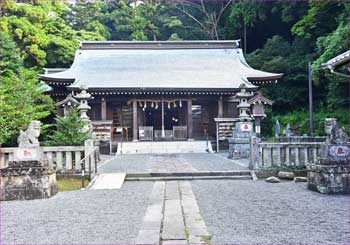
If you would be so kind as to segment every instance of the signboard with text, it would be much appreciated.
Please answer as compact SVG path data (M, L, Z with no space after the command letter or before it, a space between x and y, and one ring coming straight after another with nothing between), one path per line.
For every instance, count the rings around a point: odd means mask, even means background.
M40 148L23 148L19 147L14 150L14 161L39 161L41 156L41 153Z

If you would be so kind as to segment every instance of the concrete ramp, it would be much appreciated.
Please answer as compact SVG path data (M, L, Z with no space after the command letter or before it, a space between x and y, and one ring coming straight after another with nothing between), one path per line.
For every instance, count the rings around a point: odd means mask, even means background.
M118 143L118 148L116 154L164 154L185 153L209 153L213 152L212 147L210 141L165 141L163 142L128 142Z
M122 186L124 182L126 175L125 173L104 173L96 176L96 177L89 189L90 190L96 190L115 189L120 189Z

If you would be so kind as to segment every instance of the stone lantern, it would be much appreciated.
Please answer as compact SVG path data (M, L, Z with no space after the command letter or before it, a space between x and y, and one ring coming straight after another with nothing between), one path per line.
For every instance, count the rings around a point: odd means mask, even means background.
M241 91L236 94L235 98L239 100L237 107L239 111L239 121L235 123L235 127L233 133L233 138L228 139L229 143L229 158L248 158L250 151L250 137L254 136L252 117L249 113L250 108L250 104L248 103L248 99L253 96L252 92L246 92L246 87L243 83L240 87Z
M73 94L69 94L64 100L60 101L55 104L57 108L63 108L63 116L66 117L68 116L68 113L71 107L76 106L78 106L80 103L71 95Z
M89 116L88 117L87 113L91 108L88 104L88 100L92 99L92 98L91 94L87 92L88 87L86 86L81 86L81 92L73 97L80 101L80 106L79 104L78 109L80 113L80 117L83 121L87 122L87 126L83 128L85 129L84 130L88 131L91 127Z
M243 84L240 86L241 90L241 91L237 93L235 97L239 100L239 105L238 103L237 107L239 111L239 117L240 121L251 121L252 119L250 115L249 114L250 104L248 103L248 99L254 95L250 92L247 92L245 88L247 87Z
M261 92L257 92L255 96L250 99L249 99L248 103L251 105L252 111L251 115L255 120L255 131L258 137L260 137L261 133L261 122L266 116L265 111L265 107L269 105L270 107L273 103L273 101L268 99L267 98L263 96Z

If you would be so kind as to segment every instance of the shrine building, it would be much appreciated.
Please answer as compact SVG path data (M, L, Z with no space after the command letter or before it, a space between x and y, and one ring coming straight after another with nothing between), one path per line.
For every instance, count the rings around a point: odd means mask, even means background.
M41 80L51 87L50 95L56 102L59 113L63 115L66 107L79 103L75 97L83 89L93 97L87 102L91 108L87 113L92 123L97 138L117 140L121 137L118 133L123 132L123 141L193 140L214 139L223 140L231 136L235 121L239 120L241 111L237 94L243 90L248 95L241 102L253 107L256 104L271 104L272 102L258 93L259 87L265 84L276 83L283 75L257 70L248 65L239 46L239 41L124 41L82 42L79 48L76 52L74 61L71 67L67 69L46 69L46 73L40 76ZM264 116L263 110L256 106L257 113L253 114L253 108L248 112L250 118L254 121Z

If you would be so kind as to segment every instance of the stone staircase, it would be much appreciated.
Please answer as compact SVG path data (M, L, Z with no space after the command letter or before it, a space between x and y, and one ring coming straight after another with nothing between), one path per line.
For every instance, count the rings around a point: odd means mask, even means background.
M213 153L212 147L210 141L167 141L157 142L151 141L153 142L128 142L118 143L117 154L164 154L185 153Z
M237 170L233 171L207 171L185 172L160 172L138 173L127 173L125 180L128 181L159 181L180 180L200 180L207 179L205 180L214 179L225 179L248 180L255 180L257 179L254 171L246 170Z

